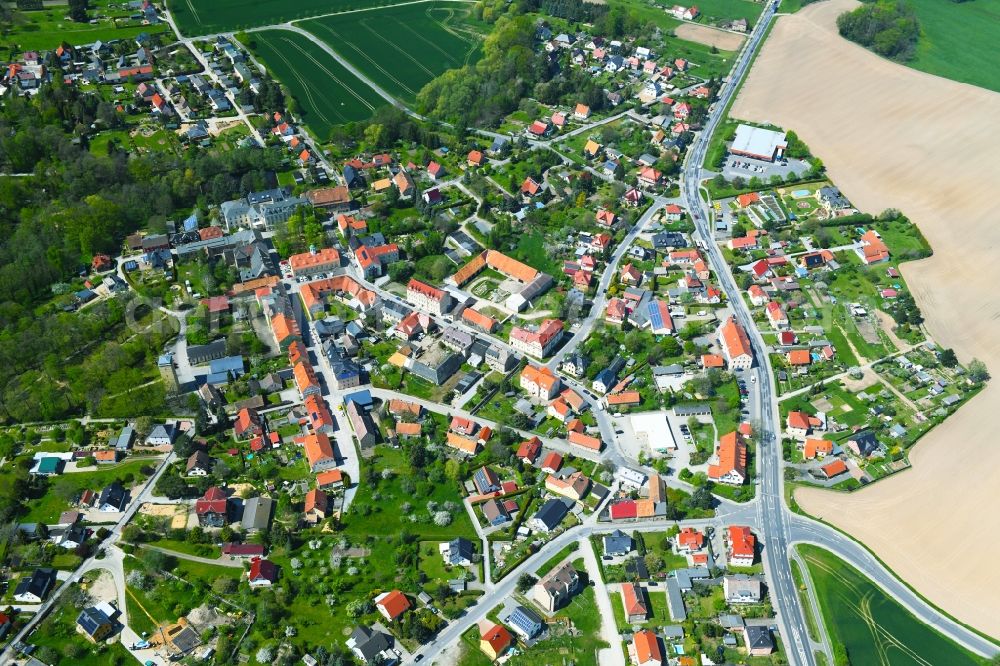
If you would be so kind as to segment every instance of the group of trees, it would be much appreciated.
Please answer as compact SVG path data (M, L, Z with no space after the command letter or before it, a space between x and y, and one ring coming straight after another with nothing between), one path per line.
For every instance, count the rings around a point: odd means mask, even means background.
M842 36L870 49L880 55L899 61L909 60L914 54L920 31L918 20L912 7L904 0L879 0L861 6L854 10L840 15L837 21L838 30Z

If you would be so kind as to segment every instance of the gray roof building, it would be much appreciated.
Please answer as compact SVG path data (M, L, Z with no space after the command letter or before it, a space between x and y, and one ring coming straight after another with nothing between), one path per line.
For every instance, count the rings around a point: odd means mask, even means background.
M247 499L244 504L243 516L241 521L241 525L244 530L263 530L268 528L270 523L274 501L270 498L257 496Z

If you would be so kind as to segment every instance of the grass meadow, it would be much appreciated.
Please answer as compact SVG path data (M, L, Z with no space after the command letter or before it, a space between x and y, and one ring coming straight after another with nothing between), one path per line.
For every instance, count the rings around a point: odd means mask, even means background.
M1000 0L975 0L971 2L940 2L936 0L909 0L917 14L921 29L921 36L917 46L916 57L906 64L916 69L958 81L1000 92L1000 70L996 66L996 46L1000 36Z

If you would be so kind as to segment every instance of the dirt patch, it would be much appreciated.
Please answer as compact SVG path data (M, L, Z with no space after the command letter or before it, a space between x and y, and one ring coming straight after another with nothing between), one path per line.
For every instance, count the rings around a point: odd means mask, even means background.
M902 272L926 318L927 330L939 344L954 348L963 362L978 356L1000 378L1000 292L992 287L1000 282L1000 263L995 260L1000 237L995 211L996 156L1000 153L1000 134L988 130L1000 115L1000 94L915 71L880 58L838 36L835 25L837 15L858 5L852 0L831 0L779 18L733 109L734 117L772 122L795 131L825 163L834 182L861 210L876 213L890 206L902 210L920 228L935 252L931 258L903 265ZM1000 635L1000 595L984 594L982 572L995 570L995 553L1000 551L1000 532L984 528L983 516L996 516L1000 506L1000 451L992 432L996 407L1000 402L1000 380L995 378L983 392L924 438L910 455L912 469L857 493L833 495L813 488L796 493L796 500L806 510L857 536L924 596L960 620L993 635ZM943 99L948 106L947 122L927 110L939 107Z
M896 325L894 320L891 315L883 311L876 309L875 314L882 330L896 348L902 350L908 348L910 344L896 335L894 329Z
M97 578L87 586L86 590L94 602L114 602L118 599L116 586L112 575L107 569L99 569L99 574Z
M717 48L726 51L735 51L741 48L745 39L743 35L691 23L684 23L675 28L675 34L679 38Z
M189 506L180 504L158 504L146 503L140 507L139 512L146 515L161 517L170 517L171 521L170 525L171 529L183 529L188 527L189 517Z

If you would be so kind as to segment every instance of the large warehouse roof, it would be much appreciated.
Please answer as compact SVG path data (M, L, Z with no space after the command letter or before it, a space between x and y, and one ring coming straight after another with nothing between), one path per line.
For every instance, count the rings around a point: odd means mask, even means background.
M735 137L729 150L733 153L770 160L774 159L776 151L786 148L786 137L785 133L755 127L742 124L737 127Z

